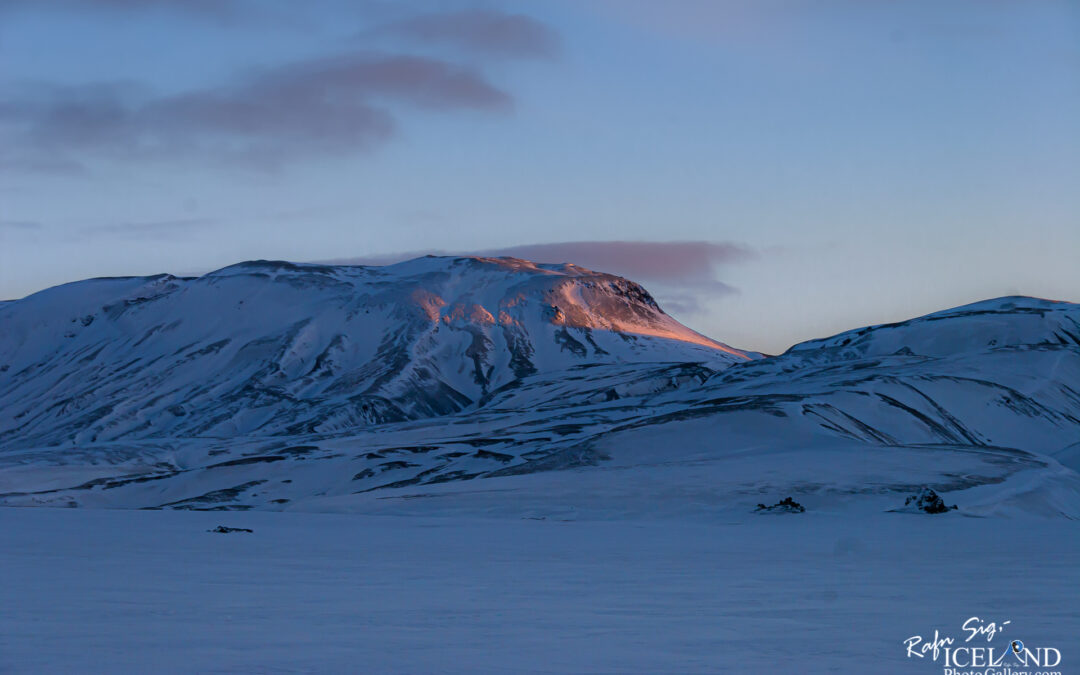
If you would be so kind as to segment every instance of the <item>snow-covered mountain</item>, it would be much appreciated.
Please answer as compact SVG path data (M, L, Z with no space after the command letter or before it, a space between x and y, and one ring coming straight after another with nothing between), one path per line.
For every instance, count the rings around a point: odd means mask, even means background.
M4 447L189 436L224 437L344 431L461 411L515 379L581 364L656 361L704 361L718 367L753 357L695 333L665 314L643 288L625 279L569 265L539 265L516 259L426 257L385 267L303 265L261 261L238 264L197 278L156 277L97 279L64 285L0 307L0 444Z
M709 340L666 317L640 287L622 279L575 268L506 260L428 258L384 268L344 268L249 262L196 279L95 280L62 287L1 307L0 403L0 503L220 510L283 509L379 512L507 512L540 517L570 513L679 513L746 508L768 496L797 494L813 508L886 508L903 504L902 494L929 484L970 515L1021 511L1080 519L1080 306L1027 298L1004 298L797 345L781 356L763 358Z
M980 446L1000 445L1053 455L1061 452L1078 432L1080 421L1080 305L1021 297L1008 297L977 303L899 323L869 327L797 345L784 354L715 375L708 387L729 396L771 397L775 408L813 418L825 429L853 438L881 443L947 443Z

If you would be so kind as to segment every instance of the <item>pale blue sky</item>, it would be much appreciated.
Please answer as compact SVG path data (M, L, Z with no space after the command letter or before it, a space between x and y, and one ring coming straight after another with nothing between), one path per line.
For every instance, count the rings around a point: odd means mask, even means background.
M0 0L0 297L13 298L65 281L100 275L201 272L253 257L310 260L375 257L418 251L495 251L516 246L586 241L655 242L665 270L642 267L638 247L613 249L615 271L642 281L687 325L740 347L776 352L800 340L1008 293L1080 300L1080 3L1045 0L657 2L640 0L510 3L188 0ZM680 242L716 242L694 273L673 273L689 248ZM717 283L702 283L699 266L712 263Z

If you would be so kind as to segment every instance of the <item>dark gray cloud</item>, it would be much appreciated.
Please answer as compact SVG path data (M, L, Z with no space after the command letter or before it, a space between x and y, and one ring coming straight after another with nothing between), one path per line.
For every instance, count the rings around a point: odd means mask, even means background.
M478 70L433 58L369 53L351 53L333 57L319 58L251 72L226 85L170 96L154 96L126 82L76 86L25 86L0 94L0 138L6 139L0 162L20 163L34 157L41 166L65 166L98 156L115 159L197 159L271 166L304 157L365 151L391 138L396 130L395 108L400 105L436 112L466 109L496 111L512 108L512 97L488 81Z
M428 44L440 44L484 55L511 58L551 58L558 52L559 42L557 34L544 23L525 15L485 9L469 9L459 11L425 14L393 22L362 33L362 37L385 35L419 41Z
M282 64L241 73L216 85L180 93L159 93L137 83L104 81L75 85L40 83L0 84L0 171L86 175L102 160L154 160L233 164L272 170L293 161L322 156L347 156L375 149L396 135L405 107L437 114L465 110L495 112L512 110L513 96L484 76L483 61L463 57L464 51L494 59L549 57L557 49L558 37L550 27L530 17L496 10L469 9L422 14L376 0L320 0L321 17L333 15L337 21L373 26L367 34L383 36L390 53L352 50L347 53ZM313 17L310 7L290 1L246 0L21 0L0 0L0 11L44 12L58 9L80 14L132 14L153 10L172 11L196 17L247 23L255 19L300 26Z
M387 265L425 255L476 255L490 257L509 256L545 263L572 263L594 270L616 274L644 284L656 292L665 308L681 314L690 314L702 311L704 302L710 297L737 292L735 288L716 278L718 267L754 259L758 254L753 250L738 244L706 241L677 241L659 242L637 241L585 241L545 243L468 252L452 252L440 250L428 250L324 261L341 264L372 265Z

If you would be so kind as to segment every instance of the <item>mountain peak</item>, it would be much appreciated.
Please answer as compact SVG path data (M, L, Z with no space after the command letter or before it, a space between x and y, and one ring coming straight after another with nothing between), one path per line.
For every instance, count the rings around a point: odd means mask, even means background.
M6 396L0 411L0 441L21 438L42 443L187 435L269 434L328 431L440 415L473 405L495 390L525 376L595 363L702 362L715 370L753 357L695 332L665 314L645 289L630 280L568 264L539 264L515 258L429 256L384 266L351 266L256 260L238 263L196 278L158 276L76 282L1 306L0 367ZM79 383L63 407L41 404L59 381Z

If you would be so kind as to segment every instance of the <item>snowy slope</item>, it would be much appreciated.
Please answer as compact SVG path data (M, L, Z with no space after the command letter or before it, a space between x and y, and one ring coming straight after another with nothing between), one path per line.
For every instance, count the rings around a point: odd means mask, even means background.
M1062 650L1061 673L1075 662L1077 522L1080 511L1080 305L1009 297L804 343L775 358L736 353L671 321L631 282L574 268L505 260L425 259L387 268L342 268L249 262L199 278L92 279L0 305L0 506L88 507L79 509L0 508L0 672L340 671L481 673L522 672L751 672L930 672L942 662L904 654L908 636L954 636L971 616L1010 623L987 643L1002 653L1014 638ZM925 484L960 509L933 516L894 512ZM757 515L753 506L792 496L807 508L799 515ZM254 532L218 535L207 531L222 524ZM1038 580L1017 594L1014 579Z
M928 483L972 514L1018 513L1080 518L1080 478L1076 462L1080 423L1080 344L1070 341L1080 317L1080 306L1023 298L1006 298L894 325L865 329L798 346L783 355L731 365L726 359L694 363L681 349L673 363L670 348L621 352L619 362L581 359L552 342L543 344L564 365L512 378L480 395L476 404L457 412L369 426L283 433L281 425L267 424L256 433L122 438L61 445L8 444L0 455L0 499L3 503L210 510L282 509L406 513L474 513L561 517L569 513L608 517L631 513L685 517L720 510L742 511L760 501L795 493L819 509L887 509L900 505L906 493ZM539 322L530 334L556 336L562 327ZM593 329L596 336L625 340ZM639 337L630 346L652 345ZM291 414L284 403L276 414Z
M759 402L770 400L775 409L815 419L821 427L847 437L871 442L944 443L978 446L997 445L1057 456L1075 440L1080 422L1080 305L1029 298L1010 297L982 302L901 323L871 327L797 345L783 355L715 375L708 388L730 397L745 396Z
M699 335L664 314L644 289L625 279L569 265L539 265L516 259L426 257L386 267L323 266L261 261L238 264L191 280L169 276L90 280L57 287L0 307L0 448L139 439L323 433L448 414L468 408L497 388L522 377L585 363L629 363L647 361L704 361L718 368L753 356Z
M1080 346L1080 312L1075 304L1020 296L987 300L892 324L877 325L846 332L825 339L808 341L792 347L788 353L819 359L823 357L845 359L910 353L925 356L955 356L965 353L982 353L999 349L1064 345L1073 347Z

